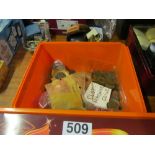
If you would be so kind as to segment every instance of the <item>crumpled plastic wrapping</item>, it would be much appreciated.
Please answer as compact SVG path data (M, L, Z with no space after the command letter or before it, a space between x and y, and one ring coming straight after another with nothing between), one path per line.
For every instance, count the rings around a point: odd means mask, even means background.
M89 84L91 81L91 73L81 72L77 72L75 73L70 75L77 83L79 86L81 93L80 91L81 95L85 93L85 91L89 85Z
M55 60L57 61L54 61L52 68L51 78L52 77L51 79L52 81L57 79L61 79L69 75L69 72L64 65L60 60Z
M103 31L103 41L104 39L105 34L107 38L110 39L111 39L115 31L116 27L116 19L94 19L94 21L96 25L97 26L98 26L102 27Z
M116 111L121 110L122 106L121 108L121 101L120 90L118 80L116 76L116 73L113 71L94 71L92 72L91 81L101 85L112 90L111 93L110 98L107 104L107 108L102 108L98 107L93 104L88 102L85 100L84 100L86 108L86 109L90 110L103 111L108 111L106 110L110 111L113 110L111 111Z
M52 104L52 109L71 109L78 110L76 109L82 110L83 108L83 104L81 96L80 89L78 85L75 81L74 79L69 76L65 77L60 80L54 80L52 83L45 85L47 91L49 95L50 100Z
M39 103L38 103L40 108L46 109L47 108L51 108L51 103L49 99L49 97L47 91L46 91L42 93L39 99Z

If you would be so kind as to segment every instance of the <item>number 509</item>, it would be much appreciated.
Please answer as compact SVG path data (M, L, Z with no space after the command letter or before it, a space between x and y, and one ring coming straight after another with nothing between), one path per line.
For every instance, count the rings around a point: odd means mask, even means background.
M63 134L73 134L71 135L75 134L79 134L81 135L84 134L82 135L91 134L92 128L92 123L88 123L74 122L64 121L63 128Z
M73 132L77 134L80 134L78 133L82 132L82 134L87 134L88 132L88 125L86 124L74 123L76 124L70 123L68 123L67 130L68 133L72 133Z

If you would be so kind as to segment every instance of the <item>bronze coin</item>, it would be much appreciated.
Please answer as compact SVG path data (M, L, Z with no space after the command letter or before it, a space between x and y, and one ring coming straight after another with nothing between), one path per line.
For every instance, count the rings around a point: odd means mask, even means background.
M58 72L55 76L56 79L61 79L67 76L62 72Z
M118 111L120 109L120 105L119 104L115 102L109 101L107 104L107 108L109 109L113 109L114 111Z

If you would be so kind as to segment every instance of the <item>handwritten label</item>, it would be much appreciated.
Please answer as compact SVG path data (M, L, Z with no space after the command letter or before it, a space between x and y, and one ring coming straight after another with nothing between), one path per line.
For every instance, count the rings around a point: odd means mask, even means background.
M84 96L85 100L90 103L91 103L100 108L108 109L107 108L107 104L109 101L111 93L112 90L108 88L93 82L91 82Z

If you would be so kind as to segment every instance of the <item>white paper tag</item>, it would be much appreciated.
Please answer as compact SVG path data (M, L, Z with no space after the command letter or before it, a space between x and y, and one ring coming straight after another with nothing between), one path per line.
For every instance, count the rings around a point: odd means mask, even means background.
M82 122L66 121L63 122L63 127L62 134L65 135L91 135L92 133L92 123Z
M93 36L96 36L98 33L95 28L93 29L85 35L88 37L86 38L89 39Z
M103 37L103 32L102 28L98 27L90 27L91 31L92 29L96 29L97 33L101 34L100 35L100 41Z
M57 24L57 28L60 30L66 30L71 26L79 23L77 22L79 21L65 20L56 20Z
M85 100L90 103L91 103L100 108L108 109L107 108L107 104L109 101L111 93L112 90L108 88L93 82L91 82L84 96Z

